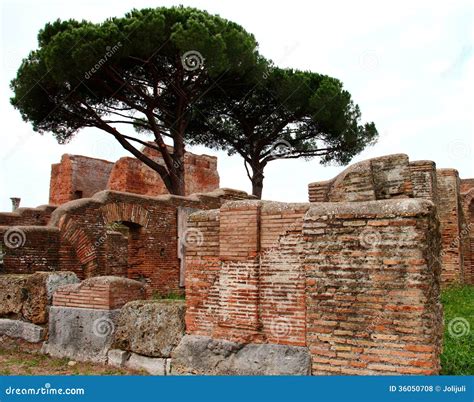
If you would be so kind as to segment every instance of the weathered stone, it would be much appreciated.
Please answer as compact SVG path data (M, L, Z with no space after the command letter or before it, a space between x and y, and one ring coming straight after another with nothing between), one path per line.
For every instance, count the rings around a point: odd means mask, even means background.
M44 328L34 324L28 323L23 321L7 319L0 319L0 336L6 336L12 338L19 338L31 343L37 343L43 340L45 335Z
M119 310L104 310L77 308L61 307L54 306L50 308L49 331L49 337L43 348L43 352L56 357L68 357L80 361L89 361L106 363L107 357L107 352L110 348Z
M308 349L304 347L270 344L241 344L222 340L218 340L203 336L186 335L172 354L172 373L182 373L191 372L199 374L260 375L310 375L311 359Z
M51 304L52 302L54 292L61 286L71 284L75 284L79 282L79 280L76 274L72 272L66 272L55 272L49 273L46 279L46 290L48 299L48 303Z
M28 291L26 287L28 275L0 275L0 316L5 317L20 317L24 302L27 298Z
M134 301L127 304L121 310L114 337L113 347L151 357L169 357L172 350L177 346L184 334L185 330L185 305L184 301L172 300L157 300L153 301Z
M166 375L166 369L167 365L166 360L168 359L160 358L152 358L132 353L129 359L125 362L125 367L135 370L144 370L150 374L163 376Z
M43 324L47 322L48 318L48 307L51 302L52 292L61 285L78 282L78 278L74 273L68 272L37 272L33 274L14 274L0 275L0 317L21 318L36 324Z
M112 366L115 367L123 367L129 358L130 357L130 353L129 352L117 349L112 349L108 351L107 356L107 364Z

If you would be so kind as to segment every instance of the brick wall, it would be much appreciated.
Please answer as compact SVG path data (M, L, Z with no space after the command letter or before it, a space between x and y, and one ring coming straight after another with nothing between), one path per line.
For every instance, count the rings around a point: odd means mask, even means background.
M66 202L77 199L91 197L96 193L105 189L113 166L112 162L83 156L66 154L62 156L60 163L52 165L50 185L50 196L49 203L55 205L60 205Z
M471 238L469 234L469 214L463 206L462 195L474 187L474 179L460 180L457 171L453 169L436 169L435 163L431 161L418 161L410 162L405 154L395 154L363 161L350 166L332 180L309 184L309 196L310 202L323 202L366 201L396 198L421 198L431 200L437 206L442 237L442 279L443 283L460 282L471 282Z
M462 208L465 220L465 226L461 229L464 239L463 245L464 267L464 278L466 282L474 285L474 187L462 194Z
M461 193L466 193L473 189L474 187L474 179L472 178L470 179L461 179L461 181L460 185L461 189L460 188Z
M57 306L94 309L111 310L120 308L128 302L145 298L145 289L142 283L128 279L108 276L98 277L88 279L78 284L61 286L54 294L53 299L53 305Z
M463 282L463 271L462 250L460 234L462 219L459 200L459 191L460 181L458 173L455 169L437 169L437 175L438 197L438 212L440 224L442 247L441 257L442 263L442 278L443 282Z
M442 327L442 315L439 300L439 238L434 205L430 201L412 200L391 200L352 204L346 203L318 203L312 206L305 218L303 231L308 243L308 252L306 260L307 341L312 355L313 365L313 374L344 374L359 375L382 374L438 374Z
M322 202L367 201L379 199L413 197L413 185L411 179L411 172L407 155L401 154L395 154L372 159L360 162L350 166L335 178L329 181L312 183L309 184L309 198L310 202Z
M183 207L198 209L217 208L231 196L243 197L245 193L220 189L214 192L186 197L179 197L168 195L153 197L107 191L96 194L93 198L72 201L61 206L53 213L50 224L59 229L60 239L60 269L73 271L82 279L94 276L111 275L123 275L142 282L147 285L150 293L167 294L171 292L183 292L180 282L180 261L178 257L178 241L177 224L178 208ZM116 223L128 228L126 239L114 230Z
M51 216L52 212L56 209L56 206L50 205L44 205L36 208L19 208L14 212L8 212L0 213L0 226L28 226L26 225L40 226L47 225Z
M125 157L118 160L115 164L110 177L107 188L111 190L128 192L152 196L168 194L168 191L159 174L135 158ZM185 180L185 191L187 196L194 193L209 192L219 188L219 176L217 172L217 158L205 155L196 155L189 152L184 156ZM144 153L152 159L163 165L164 161L157 151L147 147Z
M214 331L217 321L217 315L219 311L219 285L220 263L219 253L220 249L219 236L220 238L220 210L210 210L193 213L188 219L188 230L192 233L196 233L198 241L188 242L186 253L186 274L185 278L186 290L186 327L188 332L198 335L211 335Z
M187 328L191 333L242 342L271 342L293 345L304 345L304 278L301 264L302 252L295 244L301 241L301 231L302 217L310 204L263 203L259 201L228 202L217 211L198 212L190 216L188 226L190 230L199 231L202 241L189 246L186 256L186 276Z
M187 227L200 233L199 241L189 247L186 257L186 321L188 333L246 343L271 343L309 347L313 358L313 373L366 374L435 374L439 369L439 360L442 318L439 296L439 281L440 277L438 224L434 206L431 201L406 199L355 203L288 204L257 201L229 202L218 210L202 211L190 215Z
M41 226L14 226L12 227L0 226L0 240L3 256L3 266L0 264L0 273L17 273L30 274L39 271L54 271L59 269L59 247L60 237L59 230L56 228Z
M105 245L105 249L107 264L108 269L107 270L110 275L122 276L127 277L128 261L128 236L126 236L120 232L107 230L107 239Z
M52 165L51 174L49 204L60 205L73 200L92 197L96 193L107 189L116 191L153 196L169 194L159 174L135 158L129 157L123 157L115 163L103 160L77 155L64 154L60 163ZM210 192L219 188L219 176L217 170L217 158L206 155L197 155L187 152L184 159L185 169L185 187L186 195ZM159 152L147 147L143 153L164 166L164 162Z
M411 174L411 179L413 190L413 198L422 198L432 200L437 206L438 200L437 175L436 174L436 164L431 161L415 161L409 163L409 166Z

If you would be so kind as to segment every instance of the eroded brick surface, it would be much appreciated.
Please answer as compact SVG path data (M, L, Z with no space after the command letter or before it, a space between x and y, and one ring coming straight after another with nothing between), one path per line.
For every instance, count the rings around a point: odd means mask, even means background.
M133 280L111 276L106 276L102 277L96 277L88 279L78 284L61 286L54 294L53 299L53 305L56 306L82 308L105 310L114 310L120 308L128 302L145 298L145 289L142 283Z
M403 199L357 203L286 204L257 201L231 202L216 210L191 214L188 226L201 232L203 241L189 248L186 257L186 317L187 331L190 335L207 336L233 342L270 343L309 347L313 362L313 374L433 374L438 373L442 319L439 297L440 269L438 226L435 206L431 201Z
M64 154L60 163L52 165L50 187L50 195L49 204L60 205L73 200L92 197L95 193L105 190L109 190L153 196L169 193L164 184L159 174L135 158L131 157L123 157L114 163L104 160L77 155ZM219 188L219 176L217 170L217 158L205 155L198 155L188 152L184 156L185 188L186 195L209 192ZM164 166L163 158L154 149L146 148L143 153ZM0 215L0 224L3 219Z
M441 258L442 262L442 281L446 283L461 282L474 283L472 276L472 266L470 256L472 252L472 244L471 240L473 231L470 227L470 215L463 203L464 194L474 187L474 179L460 180L458 173L455 169L436 169L435 163L431 161L409 161L407 155L401 154L395 154L363 161L350 166L335 178L328 181L309 184L309 202L320 202L367 201L398 198L421 198L431 200L436 206L439 219L442 242Z

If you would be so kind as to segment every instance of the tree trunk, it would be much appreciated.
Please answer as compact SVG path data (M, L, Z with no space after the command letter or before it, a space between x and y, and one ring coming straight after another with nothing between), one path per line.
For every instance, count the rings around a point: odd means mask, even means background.
M263 173L264 165L257 164L253 164L251 165L252 169L252 175L251 179L252 185L252 195L256 196L260 200L262 196L263 187L263 183L264 177Z

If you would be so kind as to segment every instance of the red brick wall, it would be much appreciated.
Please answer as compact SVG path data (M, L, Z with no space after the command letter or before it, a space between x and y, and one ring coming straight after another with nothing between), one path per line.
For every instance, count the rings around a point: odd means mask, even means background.
M59 269L59 247L60 237L59 230L56 228L41 226L16 226L12 227L0 226L0 243L2 247L3 255L3 268L0 268L0 273L23 273L28 274L40 271L54 271Z
M294 345L304 345L305 310L304 291L304 276L300 259L305 255L294 244L300 242L302 217L310 204L263 203L256 201L244 202L231 202L223 205L219 211L200 212L189 216L188 229L199 231L203 241L188 248L186 256L186 276L187 328L190 333L205 335L242 342L270 342Z
M472 188L462 195L462 201L463 213L465 220L465 224L461 230L464 240L463 244L464 268L464 278L466 282L474 285L474 188Z
M313 357L313 373L366 374L433 374L438 373L442 319L439 297L439 282L440 278L438 225L434 205L428 200L388 200L363 203L286 204L255 201L227 203L219 210L195 213L189 216L188 228L200 232L201 241L188 247L186 258L186 321L188 333L241 342L270 343L309 346Z
M96 193L105 189L113 166L113 162L83 156L66 154L62 156L60 163L52 165L50 187L50 195L49 204L60 205L71 200L90 197Z
M309 184L309 202L369 201L390 198L422 198L432 200L438 208L442 238L442 279L444 283L471 281L471 250L468 226L469 222L469 214L463 211L461 193L465 192L474 187L474 179L460 180L457 171L453 169L443 169L437 170L434 161L421 161L409 162L407 156L402 154L396 154L368 160L352 165L332 180Z
M219 311L219 291L220 259L219 255L220 247L219 239L220 235L220 226L219 222L220 214L219 210L197 212L189 216L188 223L188 231L201 234L201 241L191 242L187 245L186 256L186 274L185 278L186 290L186 324L187 332L198 335L211 336L216 328Z
M40 226L47 225L51 216L52 212L56 209L56 206L50 205L45 205L35 208L19 208L14 212L8 212L0 213L0 226L28 226L26 225Z
M439 300L439 242L435 208L431 202L418 200L393 200L362 203L319 203L312 206L305 219L304 231L308 244L308 255L306 261L307 341L313 359L313 374L343 374L360 375L383 374L437 374L439 370L439 355L441 346L442 316Z
M437 178L436 171L436 164L431 161L416 161L409 163L409 166L411 174L411 179L413 190L413 194L414 198L422 198L432 200L437 206L438 198Z
M127 276L128 262L128 238L123 234L119 232L107 230L107 239L105 245L106 258L107 260L108 274L113 275L125 277Z
M472 179L461 179L460 188L461 193L466 193L473 189L474 187L474 178L470 178Z
M459 200L459 191L460 181L458 173L455 169L437 169L437 175L438 197L438 212L440 224L442 247L441 257L442 263L442 282L463 282L463 272L462 251L460 234L462 217L461 214Z
M160 195L169 193L159 174L135 158L125 157L118 160L115 164L110 177L107 188L111 190L128 192L152 196ZM205 155L196 155L188 152L185 155L184 161L185 165L185 189L186 195L209 192L219 188L219 176L217 172L217 158ZM164 165L162 157L153 149L147 148L144 153L154 160Z
M169 194L159 174L135 158L127 157L119 159L116 163L82 156L64 154L59 164L52 164L50 186L50 204L60 205L72 200L91 197L96 193L107 189L109 190L153 196ZM197 155L187 152L184 159L185 167L185 185L186 195L209 192L219 188L219 176L217 170L217 158L205 155ZM144 152L147 156L164 165L162 157L154 150L147 147Z
M145 195L154 196L168 193L168 192L160 176L150 168L135 158L127 157L122 157L115 164L111 175L107 185L107 189L115 191L121 191Z
M120 308L128 302L145 298L145 287L139 282L123 278L111 277L104 276L88 279L79 284L67 285L61 287L53 294L53 305L56 306L97 309L111 310Z
M60 207L52 214L51 225L60 228L60 269L73 271L82 279L94 276L118 274L125 271L127 277L141 281L148 285L149 291L164 294L184 291L180 286L180 261L178 257L177 207L187 207L199 209L219 208L226 198L234 196L242 198L243 192L227 191L222 189L215 192L186 198L167 195L154 198L131 194L106 191L98 194L93 198L73 201ZM125 243L122 237L110 233L111 224L119 222L129 227L127 243L126 260L121 254L122 264L115 255L125 249Z

